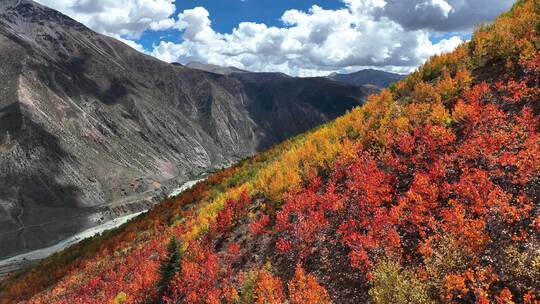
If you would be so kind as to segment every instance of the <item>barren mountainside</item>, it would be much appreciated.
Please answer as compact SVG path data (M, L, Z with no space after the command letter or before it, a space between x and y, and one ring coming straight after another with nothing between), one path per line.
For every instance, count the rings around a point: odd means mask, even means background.
M312 81L294 78L269 77L267 86L251 79L224 76L166 63L140 53L116 40L96 33L64 15L28 0L2 0L0 4L0 241L0 257L49 245L80 230L116 216L148 208L177 184L237 160L336 117L362 102L366 96L364 89L334 83L321 79Z

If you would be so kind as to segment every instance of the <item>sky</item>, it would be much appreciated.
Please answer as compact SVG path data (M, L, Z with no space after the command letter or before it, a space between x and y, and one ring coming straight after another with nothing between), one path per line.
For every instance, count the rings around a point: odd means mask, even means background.
M318 76L338 72L345 73L367 68L372 68L401 73L411 72L432 55L450 51L469 38L476 24L492 21L497 16L511 7L515 0L36 0L43 4L60 11L98 32L117 38L140 51L167 62L178 62L183 64L198 62L237 67L253 71L281 72L296 76Z

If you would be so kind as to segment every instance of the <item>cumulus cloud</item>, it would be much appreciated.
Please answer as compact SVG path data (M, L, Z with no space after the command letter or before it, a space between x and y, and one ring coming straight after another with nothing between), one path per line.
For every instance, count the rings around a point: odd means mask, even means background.
M148 54L148 50L147 52L142 45L132 40L121 38L123 37L117 37L117 39L131 47L139 52L143 53Z
M228 65L256 71L279 71L294 75L309 76L326 74L331 71L351 69L365 67L377 67L395 71L407 72L420 64L428 57L433 54L451 50L463 41L457 36L445 39L436 44L431 43L428 32L421 30L406 30L397 22L383 16L375 15L379 10L385 7L386 2L381 0L344 0L345 7L337 10L327 10L315 5L309 11L289 10L282 15L283 27L269 27L265 24L249 22L240 23L231 33L219 33L213 30L209 12L203 7L186 10L178 16L177 28L183 30L181 43L162 42L153 49L152 55L167 62L177 61L183 63L197 61L221 65ZM445 11L450 12L449 8L435 0Z
M159 30L169 29L175 25L175 20L169 17L174 14L175 10L174 0L37 0L37 2L58 10L91 28L96 31L115 37L123 37L133 39L137 39L146 29Z
M443 32L449 32L470 31L477 24L483 22L489 22L502 12L508 10L515 1L511 0L483 1L477 0L386 0L386 5L378 9L375 13L377 17L386 17L399 23L406 29L413 30L421 29L438 31Z

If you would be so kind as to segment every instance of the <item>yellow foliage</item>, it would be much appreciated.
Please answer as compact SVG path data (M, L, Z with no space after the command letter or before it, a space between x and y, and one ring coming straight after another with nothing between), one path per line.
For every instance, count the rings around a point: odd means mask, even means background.
M210 224L214 221L218 213L224 208L226 200L233 199L238 199L243 192L252 193L253 187L251 183L244 183L238 186L219 193L219 195L210 201L206 202L202 202L195 218L191 219L192 223L189 227L193 227L190 231L183 235L184 244L189 243L186 241L196 239L203 234L208 231Z
M112 304L122 304L127 302L127 294L124 292L120 292L113 300Z
M414 103L409 105L408 105L405 111L405 115L409 120L413 127L417 127L427 121L431 116L431 108L432 108L430 104L422 103Z
M478 29L472 38L472 44L473 54L477 60L484 57L490 60L499 60L507 58L516 61L520 58L522 53L525 56L531 52L531 46L539 47L540 42L536 33L537 28L538 12L534 6L537 5L537 1L524 1L514 6L510 12L502 15L490 26L484 26Z
M449 73L445 72L442 77L438 82L436 85L436 90L442 98L442 100L447 100L452 98L456 96L458 92L458 87L457 80L453 79L450 75Z
M442 100L441 96L434 86L429 83L423 82L419 82L415 88L412 94L412 98L414 103L430 103L428 104L440 103Z
M461 70L457 72L455 77L457 85L457 88L460 94L462 92L466 89L469 88L472 82L473 78L471 74L468 70Z
M401 117L397 117L394 122L394 125L398 133L404 133L410 131L411 126L409 118L408 118L405 116L399 116Z
M364 107L364 123L362 132L363 136L357 140L367 148L382 147L387 145L396 134L395 122L395 118L403 116L403 107L394 100L392 93L388 90L384 90L378 95L371 96L368 102ZM399 122L402 127L407 127L403 125L404 121L403 120Z
M430 119L429 119L432 124L439 125L448 125L451 123L451 119L449 111L446 109L442 103L436 103L431 106L431 112Z
M309 134L301 141L278 157L264 168L261 169L255 181L254 188L265 194L273 200L278 201L282 199L282 195L286 192L300 187L303 181L309 180L317 174L317 170L327 168L331 165L332 161L341 150L340 134L328 126L325 126Z
M471 106L465 103L461 100L458 100L458 101L454 107L452 113L452 120L458 122L465 120L470 114L471 110Z

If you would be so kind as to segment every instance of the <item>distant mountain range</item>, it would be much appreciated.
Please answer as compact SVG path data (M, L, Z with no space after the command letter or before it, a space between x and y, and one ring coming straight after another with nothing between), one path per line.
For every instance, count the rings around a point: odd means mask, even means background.
M276 143L326 122L363 103L370 91L364 88L335 82L325 78L296 78L274 73L251 73L231 68L190 66L166 63L138 52L117 40L96 33L65 15L29 0L2 0L0 4L0 242L0 258L50 245L79 231L115 217L149 208L175 186L187 180L258 152Z
M369 69L365 69L351 73L333 73L327 76L326 78L339 82L356 86L364 86L369 89L375 89L379 90L387 87L391 84L404 78L406 75L387 72L381 70ZM197 62L193 62L186 65L187 67L222 75L229 75L237 73L252 73L235 67L227 67L216 65ZM286 75L281 73L269 73L272 74L277 74ZM174 64L182 66L180 63L172 63Z
M366 69L360 71L348 74L342 74L334 73L328 76L330 79L341 82L353 85L361 86L362 85L373 85L379 88L384 88L389 86L389 85L402 79L406 76L404 75L387 72L379 70L370 69Z

